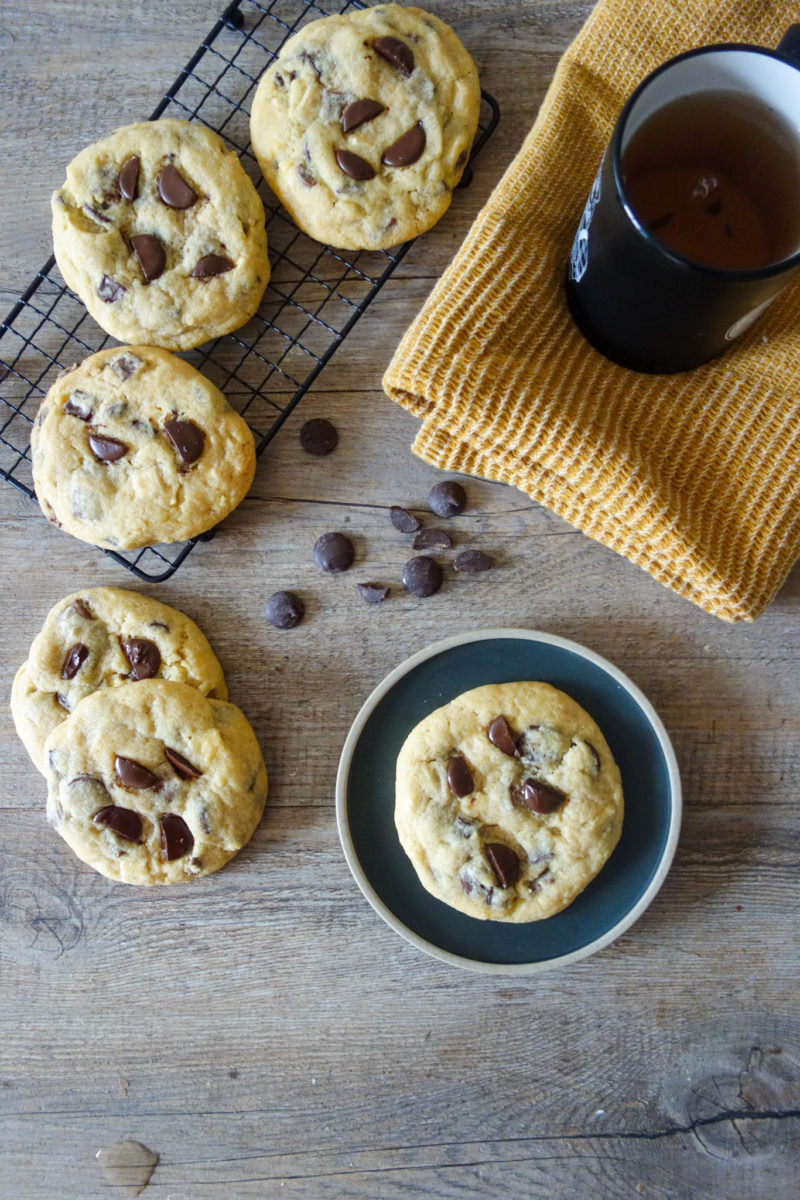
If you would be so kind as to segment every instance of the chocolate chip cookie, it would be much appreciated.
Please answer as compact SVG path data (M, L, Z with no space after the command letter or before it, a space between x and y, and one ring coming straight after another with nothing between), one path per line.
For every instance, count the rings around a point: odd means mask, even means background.
M50 610L26 660L15 676L10 704L16 729L38 770L46 774L44 743L53 729L64 721L82 699L97 690L155 677L182 682L213 698L228 699L222 669L204 634L192 620L172 607L138 593L115 587L86 588L65 597Z
M407 737L397 761L395 822L400 840L424 887L441 901L475 918L525 923L548 917L567 907L602 868L620 838L623 816L623 797L619 771L598 725L571 697L545 683L528 681L477 687L428 715Z
M133 884L164 884L186 881L218 870L249 841L261 818L267 793L267 772L254 732L239 708L229 703L204 697L188 684L153 678L98 691L85 698L47 738L48 820L81 860L110 878Z
M255 446L251 430L212 383L182 359L156 347L128 346L100 351L60 377L48 391L33 426L31 442L34 484L41 509L50 521L83 541L109 548L124 549L191 538L215 525L243 500L255 472Z
M386 4L315 20L289 39L258 85L251 111L251 142L265 178L301 229L321 242L348 249L374 249L396 245L430 228L445 213L467 161L478 121L481 100L477 69L456 35L442 20L420 9Z
M218 135L197 122L164 119L121 127L79 153L68 166L65 185L52 195L54 251L61 273L101 327L119 341L157 345L174 350L186 350L241 326L255 313L269 278L264 212L259 196L239 160Z

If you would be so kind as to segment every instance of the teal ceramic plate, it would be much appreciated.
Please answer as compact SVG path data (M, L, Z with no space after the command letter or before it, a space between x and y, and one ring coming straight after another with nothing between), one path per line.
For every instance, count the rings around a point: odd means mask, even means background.
M674 752L662 723L643 693L611 663L576 643L547 634L514 629L499 629L450 638L419 652L392 671L366 701L353 724L342 753L337 780L337 823L347 863L366 898L389 925L421 950L456 965L480 971L507 974L529 974L569 963L594 953L619 937L645 910L663 883L677 844L681 814L680 780ZM522 680L543 680L568 693L594 717L604 734L621 771L626 813L620 842L598 876L565 911L543 921L515 925L469 918L434 898L422 886L398 841L393 820L395 760L408 733L425 715L467 689L486 684Z

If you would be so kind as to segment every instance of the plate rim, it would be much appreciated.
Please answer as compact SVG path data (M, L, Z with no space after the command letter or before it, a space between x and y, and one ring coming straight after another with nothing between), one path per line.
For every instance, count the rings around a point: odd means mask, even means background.
M390 928L422 952L457 967L486 975L533 975L565 966L596 953L618 939L647 909L664 883L675 855L681 826L682 810L682 792L678 762L666 728L652 704L641 690L620 668L593 650L560 635L511 627L499 627L448 636L428 645L399 663L380 681L363 702L350 727L340 755L335 788L335 803L338 834L347 865L365 899ZM498 639L519 639L547 644L570 652L588 661L608 674L632 696L644 713L658 741L664 760L670 786L671 812L665 845L650 883L634 905L608 930L584 946L554 958L526 963L492 963L478 959L471 959L440 947L409 928L392 911L377 894L366 876L354 847L347 815L347 787L354 751L366 723L379 703L401 679L421 663L457 646Z

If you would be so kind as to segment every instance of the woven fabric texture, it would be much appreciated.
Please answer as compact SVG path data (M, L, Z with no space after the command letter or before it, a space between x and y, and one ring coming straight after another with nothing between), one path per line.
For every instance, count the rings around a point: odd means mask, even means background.
M648 376L621 369L595 352L576 330L566 309L563 290L566 260L584 203L619 112L632 89L659 63L689 48L730 40L775 47L789 22L785 0L601 0L560 62L534 125L452 262L403 338L384 377L385 392L423 420L413 452L437 467L510 483L710 613L730 621L754 619L773 598L800 552L800 327L797 283L792 284L729 352L702 368L674 376Z

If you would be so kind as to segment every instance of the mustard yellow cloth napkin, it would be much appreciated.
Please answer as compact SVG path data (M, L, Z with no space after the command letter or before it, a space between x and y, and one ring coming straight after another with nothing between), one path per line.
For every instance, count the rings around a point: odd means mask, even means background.
M726 355L697 370L673 376L644 376L613 365L593 350L574 327L563 300L565 265L581 212L619 111L633 88L658 64L684 50L712 42L739 41L775 47L791 21L783 0L601 0L559 66L531 131L452 262L401 342L384 377L385 392L423 420L413 451L437 467L511 483L592 537L626 556L685 597L727 621L752 620L770 603L800 551L800 321L794 284Z

